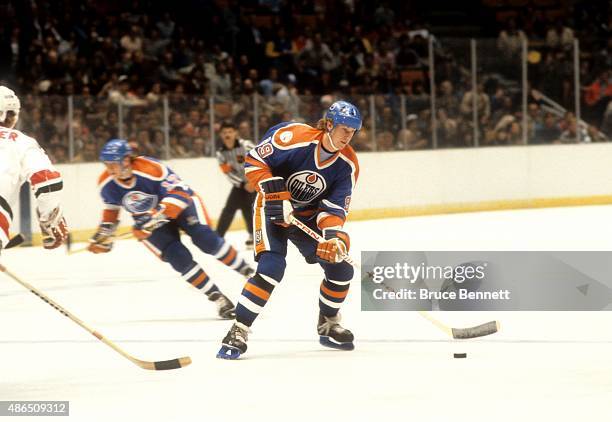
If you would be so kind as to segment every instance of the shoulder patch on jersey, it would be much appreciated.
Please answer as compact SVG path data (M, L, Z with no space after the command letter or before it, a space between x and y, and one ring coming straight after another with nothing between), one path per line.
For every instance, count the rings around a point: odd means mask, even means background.
M281 142L286 143L291 141L293 137L293 132L291 131L284 131L282 132L281 132L279 137Z
M132 164L133 170L149 175L156 179L159 179L163 177L165 172L164 169L164 165L158 162L143 156L139 156L134 159Z

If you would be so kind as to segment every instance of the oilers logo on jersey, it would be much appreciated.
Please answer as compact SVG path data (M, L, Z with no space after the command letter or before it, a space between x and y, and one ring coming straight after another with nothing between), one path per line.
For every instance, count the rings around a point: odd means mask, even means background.
M326 189L326 181L321 175L313 171L307 170L292 174L287 180L287 189L291 194L292 200L298 203L305 204L309 203Z
M131 191L124 195L122 199L122 203L126 210L134 214L139 214L144 213L152 209L157 206L158 199L156 195L149 194L138 191Z

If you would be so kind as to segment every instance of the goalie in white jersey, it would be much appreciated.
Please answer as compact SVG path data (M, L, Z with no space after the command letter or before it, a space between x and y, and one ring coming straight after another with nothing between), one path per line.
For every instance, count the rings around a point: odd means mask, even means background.
M18 120L20 109L20 101L12 90L4 86L0 86L0 250L9 242L9 229L12 223L14 212L12 208L16 202L21 186L24 182L29 181L37 203L37 213L43 239L43 246L47 249L53 249L59 247L65 240L67 236L67 228L60 204L60 192L63 186L61 175L54 167L44 150L40 147L37 141L14 128Z

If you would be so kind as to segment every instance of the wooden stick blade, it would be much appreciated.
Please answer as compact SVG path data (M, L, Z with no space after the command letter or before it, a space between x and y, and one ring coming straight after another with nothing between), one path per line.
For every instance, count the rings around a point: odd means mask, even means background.
M156 371L167 370L179 369L189 365L193 362L189 356L168 360L162 361L149 361L141 360L131 356L124 352L123 351L122 355L126 357L135 364L141 368L147 370L152 370Z
M467 339L481 337L489 335L496 333L499 329L499 321L491 321L474 327L464 328L452 328L452 332L453 338L458 339Z

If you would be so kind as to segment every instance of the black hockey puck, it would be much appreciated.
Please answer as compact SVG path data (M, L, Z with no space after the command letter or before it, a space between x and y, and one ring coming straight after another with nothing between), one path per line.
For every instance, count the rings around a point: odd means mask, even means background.
M455 358L465 358L467 357L467 353L454 353L453 356Z

